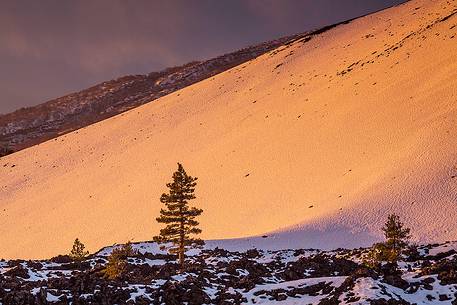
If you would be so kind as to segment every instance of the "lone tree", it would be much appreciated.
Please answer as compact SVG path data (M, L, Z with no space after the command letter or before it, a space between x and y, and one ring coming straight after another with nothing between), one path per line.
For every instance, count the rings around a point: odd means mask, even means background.
M371 248L364 260L365 265L377 270L382 262L389 262L395 264L397 263L399 256L409 247L408 241L410 238L410 228L405 228L398 215L394 214L389 214L387 221L382 229L385 235L386 241L374 244Z
M194 194L197 178L192 177L187 174L182 165L178 162L178 170L173 175L173 182L165 184L169 188L169 192L162 194L160 201L165 204L166 209L161 209L160 215L156 220L160 223L166 224L165 228L161 229L159 236L154 236L154 241L161 243L172 243L173 245L169 250L170 253L178 255L179 262L182 271L184 268L185 252L190 247L204 244L203 240L191 237L192 234L200 234L202 230L197 227L200 224L194 219L201 214L204 210L189 206L188 201L196 198Z
M408 241L410 238L410 229L404 227L404 224L400 220L399 216L395 214L388 215L388 219L383 228L384 233L386 240L385 244L387 248L391 250L396 259L408 245Z
M75 261L80 262L84 260L89 254L89 252L88 251L84 251L85 247L85 245L81 242L80 242L78 238L76 238L73 245L72 249L69 256L72 259Z

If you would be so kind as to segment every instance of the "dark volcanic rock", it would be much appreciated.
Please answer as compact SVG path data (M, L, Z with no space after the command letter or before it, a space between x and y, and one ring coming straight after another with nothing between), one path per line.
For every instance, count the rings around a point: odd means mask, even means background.
M160 301L166 304L173 305L178 305L186 303L190 305L207 304L211 303L211 300L207 294L203 291L201 283L193 279L189 279L179 283L175 283L169 281L164 284L159 292L159 297Z
M298 261L288 264L281 276L284 280L296 280L309 277L321 277L339 275L349 275L356 271L359 265L346 259L331 257L322 254L318 254L313 256L301 258Z
M454 259L450 260L445 259L437 262L423 269L423 274L426 275L434 274L438 274L438 279L442 285L457 284L457 261L454 257Z
M185 270L181 272L174 256L151 254L140 254L127 258L124 271L115 279L107 279L104 274L106 256L94 254L81 263L69 262L66 256L54 258L49 261L26 261L20 260L0 261L0 304L6 305L29 304L81 305L92 304L192 304L233 304L258 303L264 300L275 302L299 302L301 298L315 298L314 304L327 305L341 304L341 300L349 304L363 300L359 292L365 289L378 289L377 294L392 298L385 300L368 299L367 304L408 305L404 300L393 300L398 291L390 286L400 287L408 295L417 294L418 302L449 302L456 304L454 292L456 263L453 255L422 256L419 260L412 262L401 261L400 265L383 262L375 271L359 263L367 249L314 252L297 250L229 252L225 250L201 250L198 256L187 257ZM407 270L417 275L408 282L401 277ZM362 290L354 288L368 283ZM437 282L441 284L436 292Z
M28 270L25 268L20 264L15 267L9 270L4 273L5 276L16 277L18 277L26 279L30 278L29 273L28 275Z
M377 299L379 300L372 300L370 301L370 305L412 305L408 302L403 300L397 300L391 299L387 300L381 299Z

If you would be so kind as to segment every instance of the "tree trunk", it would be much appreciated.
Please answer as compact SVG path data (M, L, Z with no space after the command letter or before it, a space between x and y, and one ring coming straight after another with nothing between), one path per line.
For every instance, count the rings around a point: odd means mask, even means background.
M180 235L179 254L179 261L181 272L185 271L184 270L184 257L185 253L184 240L184 219L182 216L182 208L180 208L181 219L180 228Z

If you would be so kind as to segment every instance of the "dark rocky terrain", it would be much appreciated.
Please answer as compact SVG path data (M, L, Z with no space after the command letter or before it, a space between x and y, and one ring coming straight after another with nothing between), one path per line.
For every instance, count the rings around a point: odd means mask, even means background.
M362 262L367 249L324 251L299 249L295 250L263 251L252 249L245 252L231 252L221 249L191 250L186 272L180 273L174 258L161 250L153 243L138 243L133 246L139 252L128 259L125 271L117 280L109 280L104 277L103 270L112 247L105 248L79 264L71 261L68 256L59 256L49 260L32 261L14 260L0 262L0 305L50 304L271 304L275 303L292 304L457 304L457 243L449 243L422 246L404 256L397 268L387 263L375 270L366 267Z
M301 37L307 34L299 34L286 37L252 46L202 62L192 62L181 66L169 68L159 72L155 72L145 75L131 75L101 83L87 89L58 98L33 107L23 108L9 114L0 115L0 148L5 151L0 151L0 156L5 155L12 150L17 151L45 141L65 133L84 127L154 100L168 94L227 70Z

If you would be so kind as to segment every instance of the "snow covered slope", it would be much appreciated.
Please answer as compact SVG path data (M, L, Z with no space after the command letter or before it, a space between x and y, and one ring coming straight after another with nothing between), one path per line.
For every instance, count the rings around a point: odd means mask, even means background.
M368 245L380 236L380 228L388 212L399 213L419 242L457 239L457 1L433 1L417 0L347 23L299 40L218 75L123 114L1 159L0 166L0 257L47 257L68 251L77 236L93 251L102 246L131 239L148 241L160 228L154 220L161 206L159 198L176 167L176 161L182 162L189 174L199 177L196 204L204 209L201 224L205 239L238 238L275 231L266 238L230 241L234 244L256 244L265 247L331 248Z

